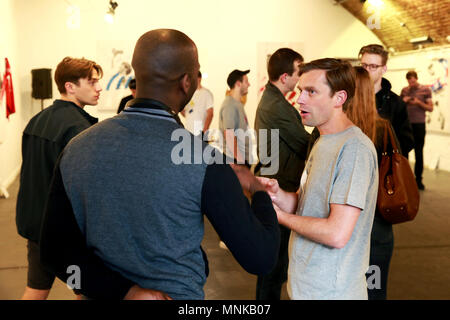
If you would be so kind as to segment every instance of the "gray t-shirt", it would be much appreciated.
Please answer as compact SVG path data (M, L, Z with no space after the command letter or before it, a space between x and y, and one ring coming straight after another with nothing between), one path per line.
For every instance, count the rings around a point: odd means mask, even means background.
M227 96L222 104L220 111L219 120L219 128L222 133L227 129L235 129L235 134L237 138L238 147L241 154L248 162L250 158L250 152L251 134L248 130L248 121L247 117L245 113L243 104L231 97L232 96ZM227 149L224 143L224 151L228 156L233 157Z
M376 203L378 187L378 168L376 151L372 142L358 127L353 126L343 131L335 134L323 135L318 139L311 152L304 170L301 180L297 215L321 218L328 218L330 211L330 204L346 204L362 209L350 240L342 249L333 248L307 239L292 231L289 246L289 253L288 292L291 299L367 299L367 287L365 275L369 266L370 238Z

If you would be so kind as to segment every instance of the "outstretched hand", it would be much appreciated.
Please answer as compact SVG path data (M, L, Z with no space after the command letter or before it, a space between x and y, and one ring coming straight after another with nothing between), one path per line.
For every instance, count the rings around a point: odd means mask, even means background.
M276 179L272 179L263 177L257 177L256 179L262 184L265 189L265 190L269 195L271 198L273 202L277 200L278 192L279 194L280 188L278 182Z

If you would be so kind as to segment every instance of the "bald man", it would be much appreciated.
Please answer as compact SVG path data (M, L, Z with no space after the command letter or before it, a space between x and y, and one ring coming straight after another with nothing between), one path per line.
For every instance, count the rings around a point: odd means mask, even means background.
M56 166L40 242L43 261L58 277L89 298L205 299L203 289L208 272L207 258L201 247L204 231L203 219L205 214L221 238L244 269L253 274L266 274L273 268L278 254L279 236L277 218L269 197L262 186L245 167L205 162L193 164L195 157L207 153L213 155L215 150L184 129L178 120L178 114L190 100L196 89L199 66L196 46L192 40L180 31L159 29L144 34L137 42L132 62L136 78L136 98L130 101L122 113L101 123L73 139L64 151ZM180 162L174 152L179 144L173 136L184 136L182 143L197 152ZM253 195L251 206L243 193L243 187ZM220 153L213 158L224 159Z

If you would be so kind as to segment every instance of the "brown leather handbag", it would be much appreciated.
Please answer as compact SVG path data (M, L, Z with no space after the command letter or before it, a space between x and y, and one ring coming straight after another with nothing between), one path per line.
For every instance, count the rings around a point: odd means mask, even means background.
M383 145L384 145L379 171L379 186L377 202L377 208L384 219L390 223L395 224L413 220L416 216L418 212L420 199L418 188L415 178L410 166L408 159L401 155L390 124L385 126ZM387 149L388 138L392 147L392 151Z

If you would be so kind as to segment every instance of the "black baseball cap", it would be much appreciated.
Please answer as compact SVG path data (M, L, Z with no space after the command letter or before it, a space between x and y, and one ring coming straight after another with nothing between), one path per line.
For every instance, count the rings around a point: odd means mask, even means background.
M229 75L227 79L227 83L231 90L237 81L241 79L242 77L250 72L250 70L242 71L235 69Z

